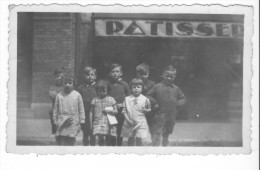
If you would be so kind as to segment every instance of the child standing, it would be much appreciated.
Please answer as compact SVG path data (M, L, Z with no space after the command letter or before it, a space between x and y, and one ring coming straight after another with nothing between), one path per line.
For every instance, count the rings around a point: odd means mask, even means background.
M111 142L111 137L112 135L115 139L117 135L116 129L116 125L110 125L106 114L115 115L117 114L116 102L112 97L108 96L109 88L109 86L107 82L103 80L99 80L96 86L97 97L94 98L91 103L91 112L90 114L91 124L93 121L93 125L91 125L93 128L93 134L98 142L97 142L99 146L109 145L115 146L116 144L114 139L114 144L112 140ZM111 109L106 109L109 108Z
M117 146L121 146L122 144L123 139L121 136L121 131L124 120L124 117L122 113L123 106L123 102L126 96L130 95L130 92L128 84L124 81L122 79L123 72L122 71L122 66L118 64L112 64L110 68L109 77L109 81L111 90L109 94L110 96L114 98L117 104L116 104L118 111L118 113L116 117L118 122L117 127L117 140L116 142ZM111 140L115 140L115 137L114 139Z
M96 96L96 88L95 90L96 84L95 82L96 78L96 69L95 69L91 67L85 67L83 70L83 77L84 83L79 86L78 89L78 90L81 95L83 99L84 106L85 112L85 125L84 123L82 128L83 134L83 145L86 146L90 146L88 145L94 146L95 144L95 139L92 133L90 126L90 118L91 102Z
M168 145L168 141L169 133L170 135L173 131L173 127L174 128L177 111L176 107L178 106L182 106L185 102L185 97L179 87L178 87L173 83L176 76L176 70L173 66L169 66L167 67L166 67L162 74L163 80L162 82L157 84L147 93L147 97L155 99L157 102L158 112L155 116L155 121L153 127L154 134L152 134L152 141L154 146L159 146L161 142L161 136L163 137L162 142L163 147Z
M54 106L55 102L56 95L63 90L62 82L63 78L63 70L61 69L56 68L54 72L55 78L55 84L49 87L49 96L51 100L52 106L50 112L49 110L50 120L51 124L52 134L55 134L56 130L56 126L54 126L53 113Z
M142 91L142 94L145 95L146 95L146 94L155 84L154 82L148 79L149 77L150 72L149 71L149 66L147 64L143 63L139 65L136 68L136 77L142 79L143 83L143 87L144 87Z
M143 63L136 67L136 74L137 78L143 79L142 80L144 85L143 86L142 94L144 95L148 94L147 93L155 84L154 82L148 79L149 77L149 66L147 64ZM154 107L156 102L151 99L150 101L151 103L152 111L148 114L146 114L146 117L149 128L151 134L153 133L152 128L152 122L154 119L154 113L155 115Z
M54 124L55 124L57 128L56 135L56 141L58 145L66 146L70 146L75 145L76 139L76 137L80 129L80 124L86 123L85 122L85 116L83 103L81 95L77 92L78 91L73 90L73 77L67 74L65 74L63 80L63 91L62 91L56 96L53 115Z
M149 134L149 128L146 119L145 114L149 113L151 110L151 106L150 102L148 98L141 94L142 93L143 85L143 81L140 79L135 78L130 82L130 86L132 93L130 96L126 97L124 102L123 104L124 108L122 112L123 112L125 119L122 129L122 136L124 137L128 137L128 146L132 146L135 145L135 140L136 142L136 146L142 146L142 139L147 138Z

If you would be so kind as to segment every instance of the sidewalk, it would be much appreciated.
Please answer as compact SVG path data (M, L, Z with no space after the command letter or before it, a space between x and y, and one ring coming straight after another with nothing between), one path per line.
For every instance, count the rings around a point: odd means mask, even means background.
M209 122L177 122L173 133L170 137L169 141L169 146L230 146L237 147L242 146L242 124L239 120L235 120L228 122L215 122L217 123ZM54 135L50 134L51 130L50 123L48 119L17 119L17 145L55 145ZM82 134L81 132L77 138L77 145L82 145ZM125 140L123 145L127 145ZM144 141L150 145L149 141Z

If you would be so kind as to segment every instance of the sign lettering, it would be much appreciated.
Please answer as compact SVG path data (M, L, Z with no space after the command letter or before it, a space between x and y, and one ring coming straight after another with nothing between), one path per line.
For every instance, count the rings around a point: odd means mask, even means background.
M141 20L119 19L95 19L95 28L96 36L119 37L117 36L136 37L184 37L219 38L243 38L244 25L240 23L228 23L214 22L180 21L167 21Z

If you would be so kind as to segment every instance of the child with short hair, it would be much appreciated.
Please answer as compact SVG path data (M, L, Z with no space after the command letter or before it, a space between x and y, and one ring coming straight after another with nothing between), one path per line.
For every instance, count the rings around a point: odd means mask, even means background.
M51 125L52 134L55 134L56 132L56 126L54 126L53 113L54 106L55 102L56 95L63 90L63 88L62 84L64 73L62 72L64 72L63 68L56 68L54 72L55 78L55 84L50 86L49 89L49 96L51 100L52 106L50 111L49 112L50 119Z
M136 68L136 77L142 79L144 85L143 86L142 94L145 95L146 95L149 90L155 85L155 82L152 81L148 79L149 77L150 72L149 71L149 66L147 64L143 63L141 64L139 64ZM150 101L151 103L152 111L148 114L146 114L146 117L149 128L149 130L152 136L153 131L151 131L152 129L152 121L154 120L155 112L154 107L156 102L151 99Z
M155 84L156 83L148 79L149 77L150 72L149 71L149 66L147 64L143 63L141 64L139 64L136 68L136 77L142 79L144 85L144 89L142 90L142 94L145 95L146 95L146 94Z
M92 131L90 127L90 118L91 102L96 96L96 83L95 81L97 76L96 75L96 69L88 66L83 69L83 82L80 86L79 84L78 90L81 95L83 99L84 106L85 112L85 122L82 127L83 135L83 145L86 146L90 146L88 145L94 146L95 144L95 139L92 133Z
M130 90L128 84L124 81L122 79L123 72L122 70L122 66L118 64L115 63L110 66L109 75L109 82L111 90L109 93L110 96L114 98L117 104L116 105L118 110L118 114L116 116L118 122L117 127L117 142L116 140L117 146L121 146L123 141L123 139L121 136L121 131L124 120L124 117L122 113L123 106L123 102L126 96L130 95ZM114 140L116 139L111 139Z
M117 135L116 126L117 125L110 125L108 119L107 114L113 115L113 116L117 114L116 100L108 95L108 93L110 90L108 83L104 80L99 80L96 86L96 90L97 96L92 100L91 105L90 122L92 123L93 121L93 125L90 126L93 127L93 135L94 135L99 146L103 146L105 145L110 146L110 145L114 146L116 145L115 140L111 142L111 137L112 135L115 139Z
M162 142L162 146L167 146L169 142L168 140L169 134L173 133L173 128L174 128L177 111L177 107L180 106L184 105L185 101L185 97L179 87L178 87L174 84L174 80L176 76L176 69L172 66L170 65L164 69L163 74L162 73L163 80L162 82L157 84L147 93L147 97L155 99L157 101L158 113L156 113L153 128L154 133L152 137L152 141L154 146L159 146L161 143L161 136L163 137Z
M80 124L81 124L85 123L85 119L84 106L83 101L81 96L77 91L73 90L74 82L73 76L69 75L70 74L65 74L63 80L63 91L62 91L56 96L53 115L54 124L55 124L57 128L56 135L56 141L58 145L67 146L71 146L75 145L76 139L76 137L80 130Z
M130 88L132 93L131 95L126 97L124 102L123 104L124 108L122 112L124 114L125 120L122 129L122 137L127 137L128 139L128 146L142 146L142 140L148 137L149 135L149 129L145 115L151 111L151 106L150 102L148 98L141 94L142 93L143 85L144 85L142 80L137 78L134 78L130 83Z

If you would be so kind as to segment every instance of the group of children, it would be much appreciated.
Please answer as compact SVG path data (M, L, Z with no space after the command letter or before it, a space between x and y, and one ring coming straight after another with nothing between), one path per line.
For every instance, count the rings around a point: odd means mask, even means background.
M97 145L102 146L121 146L124 138L128 138L128 146L142 146L144 139L151 137L153 146L168 146L168 136L172 133L175 121L178 106L182 106L185 102L185 97L181 90L173 83L176 76L176 71L174 67L170 65L165 68L162 74L163 79L161 83L156 84L152 81L148 79L149 75L149 66L143 63L137 66L136 71L136 78L132 79L129 85L122 78L123 74L121 65L117 64L112 64L109 71L108 80L100 80L96 82L97 76L96 69L89 67L85 67L83 71L83 83L74 89L74 77L61 70L55 70L56 80L56 84L49 89L49 94L52 101L52 107L50 114L52 129L52 133L55 134L57 144L65 146L71 145L75 145L76 137L81 128L83 133L83 146L93 146Z

